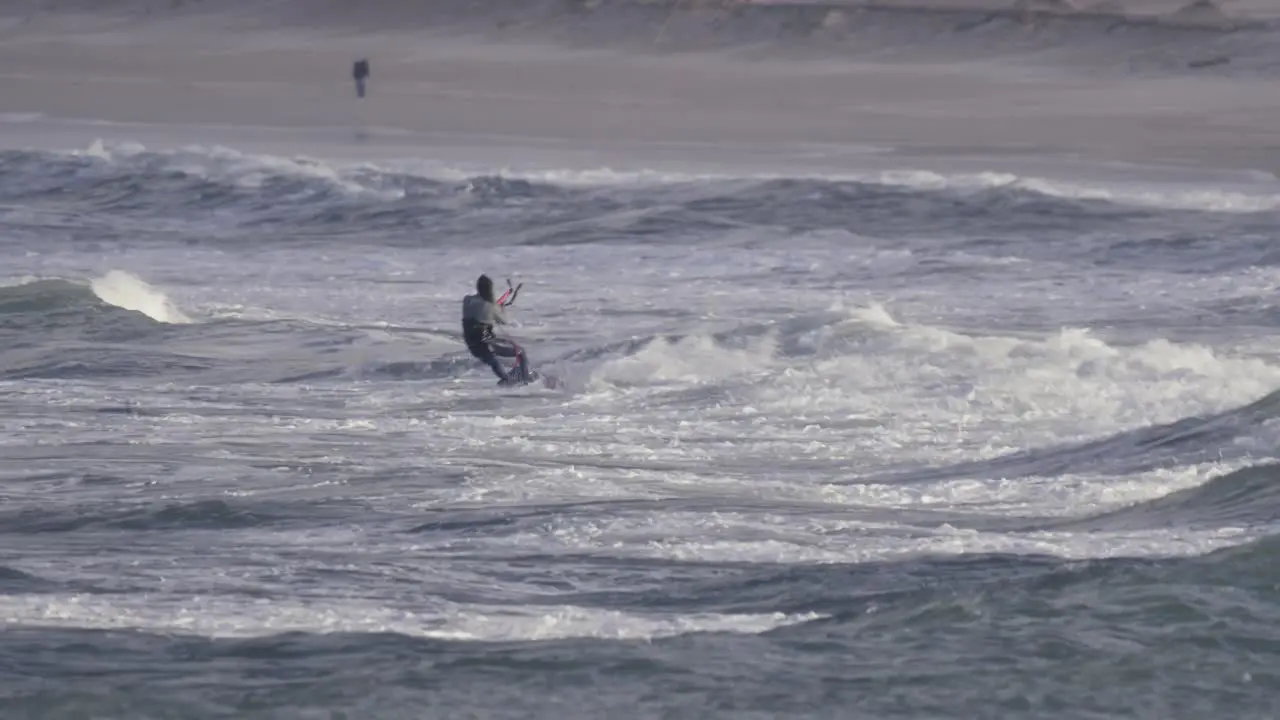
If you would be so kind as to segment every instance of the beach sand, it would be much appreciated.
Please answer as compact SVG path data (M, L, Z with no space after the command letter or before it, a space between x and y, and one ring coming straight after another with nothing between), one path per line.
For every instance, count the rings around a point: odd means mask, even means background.
M1259 75L1105 72L1012 61L1007 57L907 62L838 56L773 57L768 51L736 52L732 49L679 52L637 50L637 45L570 46L504 26L505 35L467 34L385 3L278 3L273 5L149 3L59 3L56 13L40 2L11 5L0 33L0 117L7 146L79 143L106 137L152 143L237 143L257 148L309 141L350 149L352 156L396 156L411 148L437 148L463 157L485 152L498 159L515 148L562 158L578 153L584 162L677 161L693 153L784 158L836 167L902 157L945 159L979 157L989 171L1047 159L1250 170L1273 174L1280 169L1280 97L1273 79ZM368 98L356 100L350 75L351 62L368 56L373 69Z

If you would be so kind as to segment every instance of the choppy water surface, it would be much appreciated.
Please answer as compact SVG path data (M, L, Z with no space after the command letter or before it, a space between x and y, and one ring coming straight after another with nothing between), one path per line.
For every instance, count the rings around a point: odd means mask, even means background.
M1049 717L1271 717L1280 699L1277 442L1276 186L1068 184L997 174L870 173L845 178L448 175L403 165L348 165L201 148L161 152L134 145L98 144L78 152L0 151L0 488L0 667L4 717ZM459 302L480 272L524 282L512 332L565 387L499 390L459 342Z

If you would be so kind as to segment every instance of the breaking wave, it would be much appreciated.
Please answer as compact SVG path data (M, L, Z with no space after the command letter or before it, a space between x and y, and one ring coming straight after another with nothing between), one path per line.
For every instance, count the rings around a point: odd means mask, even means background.
M25 279L0 287L0 323L9 330L64 327L91 323L95 325L145 327L148 323L171 324L186 324L192 322L163 292L126 271L112 270L101 276L84 281L57 279Z

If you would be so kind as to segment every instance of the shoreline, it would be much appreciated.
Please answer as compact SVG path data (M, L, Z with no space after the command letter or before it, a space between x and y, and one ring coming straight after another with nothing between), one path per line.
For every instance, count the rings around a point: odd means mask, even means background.
M662 159L697 161L669 147L701 147L704 161L798 163L836 171L855 171L893 159L953 166L966 156L988 160L987 172L1001 172L1072 159L1176 170L1217 169L1280 175L1280 97L1271 78L1218 76L1144 77L1080 73L997 60L904 62L837 59L747 59L725 52L650 54L559 46L550 42L494 43L462 35L445 39L406 32L377 34L358 28L334 36L296 31L263 30L230 35L190 26L205 15L190 13L182 24L153 21L96 34L94 16L75 16L81 30L57 29L0 38L0 120L6 146L100 139L183 145L211 144L213 137L244 138L257 148L311 145L356 154L383 146L436 155L462 143L481 149L495 137L504 151L547 156L549 146L623 168ZM367 54L373 67L367 98L355 99L349 63ZM265 21L267 14L236 15L226 10L217 16L238 22ZM256 126L298 136L274 141ZM20 123L2 121L34 113L42 120Z
M595 143L540 137L418 132L392 128L239 126L235 125L174 125L49 119L0 121L10 149L87 153L135 148L148 152L216 151L221 148L236 153L294 159L310 159L341 166L371 165L446 180L460 180L489 175L559 182L603 182L770 179L810 179L876 181L876 176L927 173L954 179L1008 174L1022 180L1040 180L1099 187L1180 185L1192 188L1212 184L1219 190L1280 195L1280 178L1251 169L1160 163L1132 163L1117 159L962 148L941 149L811 144L766 147L673 141L649 143Z

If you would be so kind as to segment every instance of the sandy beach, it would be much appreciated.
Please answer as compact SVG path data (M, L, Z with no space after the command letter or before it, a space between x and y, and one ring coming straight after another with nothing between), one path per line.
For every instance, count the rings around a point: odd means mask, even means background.
M1000 156L1006 166L1051 157L1273 172L1280 170L1280 100L1271 77L1216 71L1154 74L1065 67L974 56L971 46L960 60L878 61L870 57L790 53L800 40L771 49L748 47L664 52L656 39L643 49L643 24L633 23L629 41L575 47L499 22L502 35L459 32L477 24L447 2L437 15L412 16L390 4L284 3L253 11L228 1L220 4L107 3L87 15L68 2L55 14L33 2L10 9L0 41L0 117L29 121L6 124L5 137L16 144L75 142L104 137L151 142L196 143L239 141L260 145L313 138L371 153L402 153L406 147L555 147L557 154L679 159L691 145L736 156L781 154L836 166L867 159L861 148L919 157ZM368 98L355 99L349 64L367 56L373 67ZM677 10L668 25L690 24L692 10ZM1217 41L1195 34L1175 37L1178 43Z

